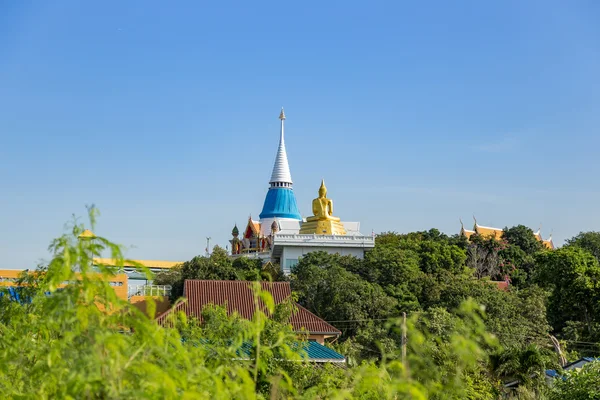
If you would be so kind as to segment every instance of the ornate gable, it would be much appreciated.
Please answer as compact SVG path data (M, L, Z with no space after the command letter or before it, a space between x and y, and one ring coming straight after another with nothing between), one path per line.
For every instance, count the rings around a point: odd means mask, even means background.
M243 237L247 239L254 237L259 237L260 235L260 222L252 220L250 216L247 225L244 231L244 235Z

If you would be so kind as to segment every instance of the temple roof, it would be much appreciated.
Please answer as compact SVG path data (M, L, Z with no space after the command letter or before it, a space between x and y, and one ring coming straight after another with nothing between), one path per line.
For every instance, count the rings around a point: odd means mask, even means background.
M492 237L496 239L502 238L503 234L503 229L499 228L485 226L479 225L475 220L474 230L469 230L465 229L461 219L461 229L460 234L464 236L468 239L474 234L477 234L483 237L489 238ZM544 240L541 234L541 229L537 229L539 230L533 233L534 237L543 244L546 248L550 249L554 249L554 245L552 239L552 234L548 239Z
M270 188L267 193L261 214L260 215L260 219L273 218L287 218L300 220L302 219L298 208L294 192L291 188Z
M284 138L284 124L285 116L283 108L279 117L281 121L280 139L277 154L270 181L270 187L267 193L261 214L259 216L261 220L272 218L285 218L301 220L301 216L298 208L296 199L292 187L292 180L287 157Z
M501 238L503 233L503 229L491 227L484 226L478 225L476 222L474 229L476 233L482 236L489 237Z
M469 230L462 228L461 233L463 235L467 237L468 240L471 236L471 235L475 234L475 231L473 230Z
M284 125L285 115L282 107L282 110L280 116L281 123L279 144L277 153L271 177L269 183L275 183L282 182L292 184L292 180L289 165L285 146L284 133Z
M547 248L550 249L554 249L554 245L551 236L550 238L546 240L542 240L543 245Z
M183 311L188 316L192 316L202 320L202 311L208 304L221 305L226 308L229 315L236 314L243 318L251 320L258 309L266 313L266 308L261 299L256 303L252 286L254 282L239 281L184 280L184 295L188 301L179 304L156 318L160 325L170 325L169 318L178 311ZM312 334L323 334L333 336L338 336L342 333L336 328L298 304L294 304L296 309L289 317L289 321L295 332L307 331ZM275 304L279 304L290 299L292 294L289 282L263 282L259 283L262 290L267 291L272 295Z

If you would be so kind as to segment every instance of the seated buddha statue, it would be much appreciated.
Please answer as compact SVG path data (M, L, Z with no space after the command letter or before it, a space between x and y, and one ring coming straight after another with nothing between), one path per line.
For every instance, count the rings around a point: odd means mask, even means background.
M319 189L319 190L319 197L313 200L312 205L313 216L307 217L305 222L302 223L299 233L302 234L329 235L346 235L346 231L343 224L339 218L333 216L333 201L326 197L327 191L323 180Z
M326 198L327 191L323 179L321 185L319 189L319 197L313 200L312 204L312 208L314 216L311 217L307 217L307 221L329 220L336 221L340 221L340 218L334 217L333 214L333 200Z

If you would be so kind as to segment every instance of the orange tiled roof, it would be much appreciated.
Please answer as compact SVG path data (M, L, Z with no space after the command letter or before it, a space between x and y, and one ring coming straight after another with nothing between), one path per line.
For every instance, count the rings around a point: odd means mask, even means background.
M554 246L551 235L547 240L544 240L541 235L540 230L536 231L538 232L534 232L534 234L535 238L543 244L546 248L550 249L554 249Z
M493 237L499 240L502 236L503 230L498 228L488 227L483 226L476 224L475 227L475 232L480 235L484 237Z
M506 281L490 281L491 284L495 284L499 290L508 291L509 285L510 284Z
M550 238L547 240L542 240L543 245L547 248L550 249L554 249L554 245L552 239Z
M469 230L462 228L461 231L461 235L465 236L468 239L470 239L471 235L475 234L475 231L471 230Z
M201 320L201 314L204 307L210 304L219 305L224 305L227 309L228 314L238 313L244 319L252 319L256 309L252 287L252 282L243 281L186 280L184 284L184 292L187 302L183 303L157 317L157 322L162 325L169 324L169 315L174 311L184 311L187 316L193 316ZM297 310L290 318L289 322L297 332L305 330L312 334L341 335L340 331L303 307L296 303ZM289 282L261 282L261 289L270 292L276 305L279 304L291 297L291 290ZM259 301L259 308L265 311L264 306Z
M475 233L485 237L493 237L497 239L501 238L503 234L503 229L491 227L481 226L476 223L473 231L465 229L462 226L460 234L465 236L469 239ZM551 249L555 249L551 236L548 240L544 240L541 234L540 230L536 231L538 232L533 232L534 237L543 244L546 248Z
M133 267L137 265L135 264L140 264L145 267L152 268L158 268L169 269L181 264L183 264L183 261L174 261L152 260L124 260L123 267ZM104 265L115 266L117 260L109 258L94 258L93 261L94 263Z

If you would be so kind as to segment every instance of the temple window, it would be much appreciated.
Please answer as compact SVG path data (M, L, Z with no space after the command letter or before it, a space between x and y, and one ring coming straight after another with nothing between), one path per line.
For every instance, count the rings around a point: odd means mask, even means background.
M284 273L288 274L292 271L290 270L299 263L299 260L297 259L286 259L284 265L283 269Z

